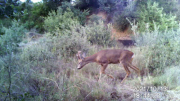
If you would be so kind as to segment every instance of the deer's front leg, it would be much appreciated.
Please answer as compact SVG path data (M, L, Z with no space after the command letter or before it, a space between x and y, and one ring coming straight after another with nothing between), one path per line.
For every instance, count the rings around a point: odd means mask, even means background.
M101 64L101 67L99 81L101 78L102 74L104 74L113 79L114 79L114 77L110 75L105 73L105 69L107 68L108 64Z

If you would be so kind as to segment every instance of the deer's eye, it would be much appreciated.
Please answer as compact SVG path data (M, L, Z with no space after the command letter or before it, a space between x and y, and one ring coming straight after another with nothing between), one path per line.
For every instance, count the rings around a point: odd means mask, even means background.
M78 63L81 64L81 62Z

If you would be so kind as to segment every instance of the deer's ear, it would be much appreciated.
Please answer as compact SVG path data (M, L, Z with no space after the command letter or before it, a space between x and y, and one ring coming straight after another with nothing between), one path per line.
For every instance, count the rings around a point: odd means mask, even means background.
M79 51L78 52L76 55L77 58L80 59L81 59L81 53L83 52Z
M86 56L86 53L83 53L82 56L83 60Z
M79 55L77 53L76 55L77 59L80 59Z

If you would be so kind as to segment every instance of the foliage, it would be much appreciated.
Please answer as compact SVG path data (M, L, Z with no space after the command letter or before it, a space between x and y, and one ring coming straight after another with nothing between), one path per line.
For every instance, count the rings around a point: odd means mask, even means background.
M86 16L89 15L89 10L85 10L81 11L80 9L74 7L71 3L67 2L62 2L62 6L58 7L62 9L63 13L66 11L69 11L66 9L69 9L75 14L73 15L77 17L79 22L81 25L85 25L86 20Z
M172 14L167 14L163 12L163 8L160 8L158 4L158 3L155 2L153 3L149 1L147 2L147 6L145 5L141 5L141 6L139 10L140 11L138 16L138 20L137 20L139 24L139 31L141 32L145 31L146 27L148 27L150 31L151 31L155 30L155 26L153 25L156 25L158 27L159 31L163 31L167 29L177 28L178 24L176 20L176 16L170 15Z
M73 33L73 34L69 36L70 35L64 35L58 38L53 38L54 45L52 51L53 49L53 52L60 54L60 56L66 60L69 60L69 56L70 57L76 56L74 55L80 50L84 51L88 51L90 46L88 42L87 41L86 36L81 36L76 32Z
M57 15L55 11L51 11L53 12L49 13L49 16L45 18L45 22L44 20L45 25L45 29L53 34L55 34L56 30L58 30L58 33L64 35L62 34L66 34L65 32L66 30L70 30L70 26L78 23L78 21L77 17L75 17L73 12L69 9L63 13L62 9L60 7L57 11Z
M76 0L74 4L75 4L75 7L80 9L81 10L85 10L89 9L91 11L89 12L103 11L109 14L113 14L113 11L114 13L121 4L121 7L125 7L128 1L120 0Z
M34 61L34 60L38 60L39 63L40 62L46 60L48 60L52 58L54 56L51 52L53 46L51 46L52 43L50 39L44 39L46 38L42 39L37 43L39 44L33 44L31 47L31 45L24 48L23 47L23 51L21 55L24 62L29 62L27 61L34 63L35 63L38 61Z
M126 19L127 16L123 15L118 15L120 16L116 16L114 19L114 23L113 24L114 28L120 31L124 32L130 25L128 21Z
M179 0L153 0L153 1L158 3L160 7L162 7L164 12L168 14L170 13L175 14L177 14L178 4L179 6L178 1Z
M22 3L18 9L20 9L24 12L22 13L17 13L16 15L18 20L20 18L23 24L24 22L25 24L25 25L28 29L35 28L40 32L43 32L44 30L44 17L48 16L48 14L51 10L52 11L56 12L59 6L62 5L62 1L56 0L55 1L49 0L45 0L42 2L36 3L32 3L27 1L24 3ZM66 0L68 1L70 0Z
M179 77L180 79L179 73L180 75L180 71L178 66L173 66L175 67L170 67L166 69L165 70L164 74L161 75L155 78L153 83L155 83L153 84L157 86L164 85L167 87L169 88L167 89L172 89L178 87L180 84Z
M168 1L168 3L163 1L149 0L142 0L138 1L132 1L127 3L127 6L122 6L123 2L120 2L115 6L120 7L122 7L117 9L122 9L114 12L114 14L113 23L115 28L121 31L123 31L129 27L129 24L127 20L125 19L127 18L132 21L132 20L136 20L139 24L139 29L141 32L145 31L146 23L148 23L151 31L154 30L154 22L158 26L161 31L165 30L167 26L167 29L176 28L177 26L177 20L176 22L177 17L173 15L176 14L178 14L176 9L175 11L174 8L179 8L174 5L178 5L174 3L177 1ZM173 12L172 14L169 12ZM171 7L173 8L168 8ZM159 3L160 1L160 5ZM168 5L170 6L167 6Z
M159 31L156 27L155 29L157 30L150 32L148 28L146 29L147 31L143 33L139 34L138 33L140 32L136 32L136 34L137 34L135 38L136 44L138 47L142 47L142 51L144 55L146 59L146 66L152 71L156 70L156 73L163 72L163 71L165 67L178 64L180 59L180 53L179 48L180 48L178 44L180 44L179 38L180 27L175 31L171 31L173 30L167 31L167 30L163 32ZM133 26L135 26L134 24ZM156 26L155 24L154 26Z
M77 94L70 94L72 90L76 92L77 92L77 89L74 89L68 90L68 87L73 86L73 82L71 82L69 76L67 75L74 75L68 72L74 72L70 70L71 66L67 66L63 60L67 60L72 61L72 59L79 49L80 50L85 50L89 48L86 40L87 39L80 36L76 33L75 33L70 36L64 35L60 37L53 36L49 35L41 39L35 44L24 47L22 52L21 55L21 60L24 66L30 66L33 71L34 71L31 75L34 77L30 78L29 86L28 84L27 88L31 88L33 85L34 90L29 92L31 96L34 95L36 100L44 99L49 100L64 100L69 98L70 97L74 98L74 95L78 96L78 92ZM48 95L49 96L44 96L44 94ZM29 97L25 97L26 99Z
M48 12L48 10L45 10L48 8L42 3L37 3L32 5L34 6L30 8L28 7L31 6L27 4L26 6L27 6L25 10L24 8L24 12L23 14L20 18L22 23L24 23L26 28L28 29L35 28L39 30L39 32L45 31L44 30L44 26L43 28L44 21L43 17L46 16L47 16Z
M128 18L130 20L137 19L137 14L136 10L137 6L136 8L137 3L136 5L137 2L136 1L126 2L126 3L124 2L122 1L120 2L116 5L118 10L114 11L113 22L113 27L118 30L123 32L124 31L130 26L129 22L125 19ZM126 4L126 7L125 5Z
M46 6L48 11L56 11L58 8L59 7L63 5L63 2L68 2L69 3L72 1L70 0L43 0L44 5Z
M12 26L8 28L4 27L2 28L4 29L2 29L5 34L0 36L0 55L9 54L11 53L9 52L16 52L18 45L18 44L22 39L26 30L24 27L25 26L20 25L17 21L13 21L12 24Z
M87 24L99 23L100 20L105 21L101 18L103 17L100 17L97 15L94 14L90 16L88 20Z
M97 9L98 8L99 8L98 0L78 0L74 2L75 4L75 8L77 8L81 10L85 10L89 9L90 11L91 12Z
M18 4L19 0L1 0L0 5L1 5L0 8L0 18L13 18L13 13L17 11L16 8L17 5L18 7L19 3Z
M3 29L3 27L9 28L7 27L11 26L12 20L8 18L5 19L0 19L0 35L3 35L4 34Z
M103 21L99 20L98 23L94 22L93 24L87 25L83 28L85 28L84 32L85 31L87 36L87 40L92 44L95 44L103 46L112 46L114 45L114 41L115 40L111 39L111 34L112 36L111 31L112 25L110 24L107 25L107 28L104 24Z
M70 30L70 26L75 25L79 23L83 25L84 25L86 20L86 16L88 13L88 11L81 12L80 10L76 9L69 4L70 3L64 2L63 3L64 5L58 8L57 12L53 11L49 13L49 16L45 17L44 26L46 30L47 28L47 31L53 33L51 34L55 34L56 30L58 30L58 33L61 34L66 34L67 30Z
M13 97L12 96L16 94L14 91L14 89L18 89L22 87L24 87L24 83L20 82L21 80L26 78L22 77L21 79L21 73L24 73L25 69L23 72L18 65L15 65L19 62L17 56L18 45L21 41L24 36L24 34L26 30L23 25L20 25L18 21L14 20L11 26L7 28L5 27L2 28L4 33L4 35L1 35L0 38L0 69L0 88L3 88L1 89L0 90L1 96L4 100L9 99L10 101ZM22 94L19 91L17 95ZM24 88L23 90L25 90ZM17 71L18 70L20 71ZM5 78L7 79L4 79Z
M34 72L30 69L30 66L24 65L23 66L23 62L20 59L20 54L12 54L14 53L1 57L0 58L0 69L1 67L0 76L0 93L1 97L0 100L18 100L16 99L23 100L31 100L32 96L36 95L37 93L38 92L34 92L32 88L28 88L29 86L32 87L34 86L29 83L32 76L30 75Z
M117 5L116 4L121 2L122 4L122 0L118 1L120 0L98 0L99 8L97 8L101 11L104 11L110 14L113 13L116 9Z
M177 5L177 13L176 11L177 20L180 21L180 5Z

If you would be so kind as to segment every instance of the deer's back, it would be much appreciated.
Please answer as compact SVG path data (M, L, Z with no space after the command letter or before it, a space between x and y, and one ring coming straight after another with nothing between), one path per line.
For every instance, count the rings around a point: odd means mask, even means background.
M105 50L102 50L97 53L96 54L97 58L96 56L96 61L98 61L100 63L107 63L110 64L108 63L116 64L120 62L120 60L125 59L127 59L132 58L133 52L132 52L128 50L114 49L109 49Z

